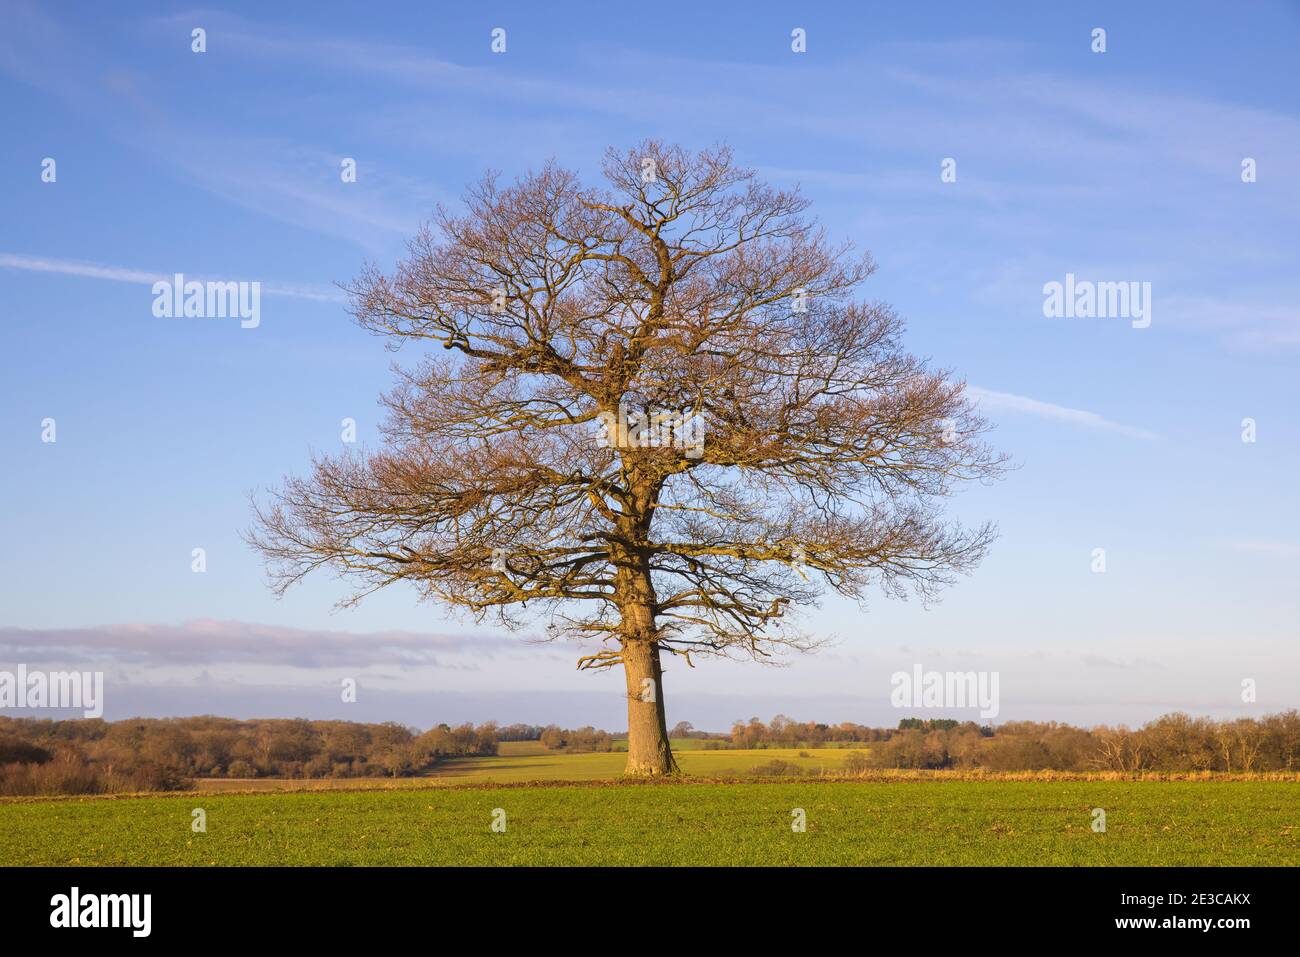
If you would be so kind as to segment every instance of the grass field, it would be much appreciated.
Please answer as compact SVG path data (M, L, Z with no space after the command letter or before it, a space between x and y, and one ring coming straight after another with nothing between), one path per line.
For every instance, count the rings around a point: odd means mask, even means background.
M720 750L716 745L724 743L716 739L675 738L671 742L672 751L676 754L684 751L705 750ZM831 742L817 747L813 745L813 750L870 750L870 744L865 742ZM615 750L626 751L627 738L614 738L613 743ZM501 748L519 745L534 745L544 747L538 742L501 742ZM809 749L807 745L792 749L794 750Z
M204 791L312 789L317 790L354 789L360 786L418 787L445 784L505 784L531 782L609 780L621 776L627 760L626 752L573 753L549 751L537 742L504 742L497 756L447 760L432 773L416 778L386 779L362 781L355 779L288 780L282 779L203 779L197 786ZM685 774L709 778L742 776L751 773L754 768L780 759L812 773L842 768L850 750L825 749L702 750L688 749L674 752Z
M0 801L0 865L213 865L256 864L319 865L569 865L584 864L809 865L813 864L956 865L1299 865L1300 861L1300 785L1265 781L806 781L792 782L565 785L448 788L432 786L383 790ZM1092 808L1106 809L1107 832L1092 832ZM191 831L193 808L206 811L207 833ZM791 811L806 811L807 832L793 833ZM490 826L495 808L505 811L506 831L494 834Z

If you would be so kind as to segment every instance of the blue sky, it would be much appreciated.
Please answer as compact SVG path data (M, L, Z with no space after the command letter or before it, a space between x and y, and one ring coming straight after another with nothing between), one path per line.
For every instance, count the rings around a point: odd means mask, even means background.
M1300 86L1300 4L933 4L908 12L859 4L700 4L684 20L626 4L568 15L534 4L478 5L466 13L431 4L194 7L5 3L0 9L0 263L5 347L0 352L0 522L0 663L105 668L109 718L142 713L296 714L430 722L485 718L622 725L621 677L575 674L573 647L534 644L456 620L395 590L337 612L344 587L324 576L276 601L238 532L249 524L248 496L305 467L313 450L336 451L343 417L371 442L393 355L350 323L336 288L370 260L389 267L436 202L451 203L489 166L513 177L552 158L594 176L602 150L654 136L696 148L723 141L773 183L802 186L831 235L870 250L881 267L865 291L907 317L909 347L968 379L1017 469L994 487L965 490L951 504L960 518L997 521L1002 534L983 566L931 608L874 598L866 611L830 598L804 624L838 639L832 650L776 668L721 662L668 674L669 718L712 728L751 714L891 723L889 673L912 668L999 670L1003 717L1138 722L1173 709L1226 716L1300 706L1300 510L1294 493L1300 465ZM172 275L262 282L261 324L153 317L151 281ZM1043 317L1043 285L1068 273L1092 280L1151 282L1152 324ZM340 676L360 676L363 699L350 709L337 701ZM1258 702L1240 701L1241 679L1258 680ZM192 548L207 549L208 572L191 573ZM357 159L357 183L340 181L342 158ZM940 162L956 159L957 182L940 182ZM44 418L57 420L57 443L40 441ZM790 51L795 27L807 30L807 53ZM191 52L193 28L207 30L207 52ZM506 29L506 53L489 49L494 27ZM41 182L43 158L56 159L57 181ZM1091 571L1093 548L1106 549L1106 573ZM1106 29L1106 52L1091 52L1093 28ZM1244 158L1256 160L1257 182L1241 182ZM1246 417L1257 421L1257 442L1241 441Z

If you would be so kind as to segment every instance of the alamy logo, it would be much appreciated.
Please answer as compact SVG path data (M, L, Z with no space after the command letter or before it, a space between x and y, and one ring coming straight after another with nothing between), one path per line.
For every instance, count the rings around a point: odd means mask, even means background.
M151 894L81 894L78 887L73 886L69 894L56 894L51 899L50 925L55 928L130 928L136 938L149 937L151 930Z
M895 672L891 677L891 705L896 708L979 708L981 718L995 718L999 712L999 672L925 672L920 664L915 664L912 672Z
M628 409L625 403L620 403L617 413L603 412L599 414L600 430L596 442L602 447L627 448L673 448L684 449L687 458L699 458L703 455L704 425L702 417L698 415L689 416L673 412L661 412L651 413Z
M85 718L97 718L103 715L103 672L56 672L28 671L25 665L19 665L16 672L0 671L0 708L30 709L82 709Z
M260 323L261 282L207 281L185 280L184 275L177 272L172 281L160 280L153 284L153 316L161 318L241 318L241 328L256 328Z
M1132 328L1148 328L1151 323L1151 285L1150 281L1098 282L1076 279L1074 273L1067 273L1064 282L1052 281L1045 283L1042 289L1044 297L1043 313L1046 318L1131 318Z

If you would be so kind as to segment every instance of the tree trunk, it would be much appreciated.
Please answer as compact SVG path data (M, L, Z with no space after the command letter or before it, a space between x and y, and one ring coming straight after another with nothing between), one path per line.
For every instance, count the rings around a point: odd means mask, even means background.
M669 743L662 690L662 675L658 648L652 640L636 639L624 641L623 660L626 678L628 705L628 759L625 771L627 775L654 776L672 774L678 771Z
M642 776L661 776L676 773L678 769L670 748L666 723L660 654L655 616L656 599L653 580L646 554L633 549L624 549L620 544L614 552L618 569L616 588L619 600L621 642L628 701L628 759L624 774ZM656 489L642 482L637 486L636 503L632 511L637 520L626 520L619 531L628 541L645 541L648 536Z

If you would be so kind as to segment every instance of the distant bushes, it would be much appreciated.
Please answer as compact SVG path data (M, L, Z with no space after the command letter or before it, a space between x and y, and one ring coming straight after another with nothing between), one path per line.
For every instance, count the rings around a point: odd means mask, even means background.
M548 749L591 752L608 752L613 750L615 740L608 732L588 726L577 729L562 729L554 724L543 729L539 735L539 739Z
M842 768L843 772L849 774L860 774L864 773L871 768L871 762L867 755L859 751L851 751L845 758Z
M520 723L501 726L497 727L497 740L501 742L526 741L534 741L539 740L542 733L546 730L546 726L537 726Z
M614 750L615 737L608 732L588 726L575 729L566 729L556 725L538 726L523 724L513 724L497 728L497 739L502 742L525 741L539 741L549 750L589 751L606 752Z
M871 729L860 726L800 724L779 717L769 726L755 719L735 726L732 743L763 747L817 745L849 732L872 744L868 753L850 753L844 766L850 774L875 769L976 769L1001 772L1071 771L1245 773L1300 770L1300 712L1293 710L1257 719L1247 718L1219 721L1174 712L1137 728L1102 726L1085 729L1054 722L1010 722L994 727L946 719L903 719L898 729Z
M248 721L211 717L175 719L134 719L112 723L96 719L64 721L0 718L0 795L81 794L185 788L195 777L278 777L303 778L410 775L424 771L451 757L496 754L496 725L440 725L422 733L395 723L363 724L350 722L265 719Z
M766 724L756 717L734 723L730 735L731 746L738 748L792 748L802 746L822 747L845 743L873 742L883 740L894 732L890 730L873 728L850 722L831 725L812 722L800 723L780 714Z
M795 722L780 715L767 725L757 719L734 724L732 747L778 747L823 746L849 738L871 744L869 750L850 752L839 771L855 776L882 769L1010 772L1223 773L1300 772L1300 712L1292 710L1256 719L1247 718L1219 721L1177 713L1166 715L1135 729L1119 726L1076 727L1054 722L1010 722L994 727L947 719L904 718L897 729L875 729L847 723L833 726ZM778 761L756 768L754 773L783 774Z
M750 775L762 777L793 777L802 776L805 772L801 766L781 759L774 759L763 764L757 765L750 769Z
M189 781L169 769L154 766L115 770L87 762L74 753L64 751L55 757L40 763L11 763L0 765L0 796L34 796L71 795L180 789L189 786Z

